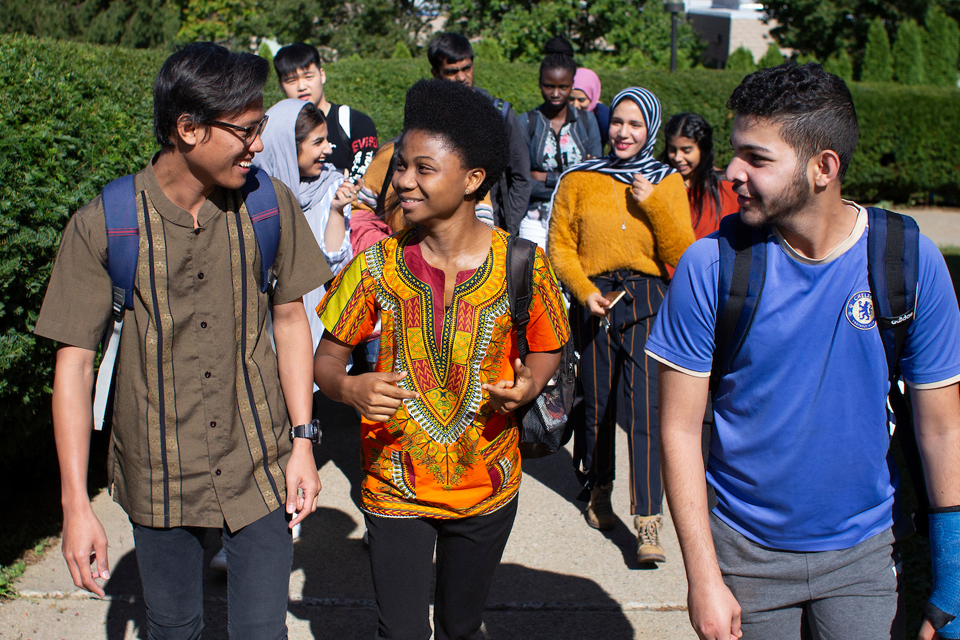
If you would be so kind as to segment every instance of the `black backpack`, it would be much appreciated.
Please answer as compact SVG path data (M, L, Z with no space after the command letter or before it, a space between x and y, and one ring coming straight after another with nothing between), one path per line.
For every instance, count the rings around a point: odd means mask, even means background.
M901 391L899 361L916 306L919 272L919 228L912 218L872 206L868 210L868 274L876 321L885 349L890 387L888 400L895 417L895 430L917 498L918 510L913 519L917 532L927 536L929 501L914 429L909 397ZM721 219L718 239L720 260L714 354L710 382L711 395L715 394L721 378L727 372L744 342L762 295L766 266L766 244L769 228L750 227L742 221L738 213Z
M516 411L520 431L520 451L523 458L536 458L554 453L570 440L572 425L568 419L574 403L578 356L575 351L572 338L568 340L561 349L561 360L557 371L534 401ZM533 288L533 268L537 244L510 234L507 245L507 288L511 317L517 333L517 342L520 360L525 362L529 349L526 336L526 327L530 319L529 312Z

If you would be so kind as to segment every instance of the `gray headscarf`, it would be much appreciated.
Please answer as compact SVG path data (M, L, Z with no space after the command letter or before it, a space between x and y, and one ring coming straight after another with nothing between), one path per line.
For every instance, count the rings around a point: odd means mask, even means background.
M335 189L342 180L342 175L332 164L326 163L320 175L315 178L304 179L300 177L296 144L296 122L300 112L307 102L297 99L286 99L277 103L267 111L269 119L262 135L264 149L255 156L253 163L269 175L278 179L288 186L296 197L302 209L306 212L322 199L331 187Z

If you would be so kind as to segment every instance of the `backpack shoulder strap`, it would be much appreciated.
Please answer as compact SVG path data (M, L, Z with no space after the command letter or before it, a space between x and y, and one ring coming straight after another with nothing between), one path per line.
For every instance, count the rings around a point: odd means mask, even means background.
M500 112L502 118L506 119L508 111L512 105L511 103L500 98L493 98L493 104Z
M261 255L261 292L269 292L272 282L272 269L276 256L281 230L280 226L279 207L276 193L269 176L258 168L252 167L241 190L253 227Z
M104 209L108 249L108 270L113 286L113 313L115 321L121 322L124 308L133 309L133 291L139 251L139 224L137 216L136 194L134 175L126 175L111 182L104 187L101 196L102 205Z
M511 317L517 333L517 341L519 354L521 361L525 362L529 349L526 337L526 328L530 318L529 309L532 298L533 282L533 268L537 244L516 235L509 235L507 243L507 288Z
M913 319L916 305L919 274L919 230L917 224L912 218L879 208L870 207L868 211L868 271L875 318L882 337L888 365L888 377L892 382L898 375L898 364L910 325Z
M383 217L385 213L386 196L392 181L392 177L395 172L397 159L398 145L395 145L394 152L391 156L385 176L377 198L375 213L378 216Z
M722 218L718 237L720 270L718 282L714 357L711 373L710 390L716 392L720 379L729 369L730 365L743 343L759 304L765 278L767 229L750 227L742 221L738 213Z
M536 126L538 118L536 114L536 110L533 110L524 114L527 118L527 128L530 140L533 140L536 130Z
M352 140L351 133L351 127L350 116L351 118L350 107L347 105L340 105L338 112L338 117L339 125L343 130L346 135L347 139Z

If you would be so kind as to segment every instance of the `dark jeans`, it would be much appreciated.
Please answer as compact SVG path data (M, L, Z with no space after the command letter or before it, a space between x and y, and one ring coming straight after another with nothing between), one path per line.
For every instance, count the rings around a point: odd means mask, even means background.
M644 353L644 347L667 287L663 279L635 274L628 271L616 271L592 279L602 294L623 290L627 293L610 311L608 329L585 307L575 302L570 307L570 320L575 346L581 357L579 373L584 395L585 421L574 423L575 438L574 459L580 480L586 488L611 483L615 476L615 429L618 422L627 432L628 444L631 514L647 516L661 513L662 488L660 462L658 412L658 363Z
M223 528L222 539L227 558L228 600L228 629L230 640L282 640L287 638L286 615L293 551L286 513L282 508L235 532ZM138 563L146 605L148 638L152 640L193 640L200 637L203 626L203 577L204 553L203 542L207 529L198 527L152 528L134 524L133 529Z
M436 550L436 588L434 596L434 640L473 640L481 638L482 614L495 571L499 563L516 516L518 499L490 514L460 519L444 520L424 518L386 518L365 514L369 538L371 565L379 617L378 640L425 640L430 638L429 610L433 555Z

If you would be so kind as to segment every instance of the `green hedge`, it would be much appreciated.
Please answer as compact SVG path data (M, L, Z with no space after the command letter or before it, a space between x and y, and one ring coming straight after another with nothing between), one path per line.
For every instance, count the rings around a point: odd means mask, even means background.
M141 169L156 148L151 129L151 91L154 77L166 54L0 35L0 313L0 466L51 449L49 400L53 355L51 343L31 336L61 232L71 212L96 195L111 178ZM899 202L932 194L956 200L960 194L960 142L952 133L960 129L960 94L953 88L907 87L885 84L852 84L861 124L861 142L844 186L845 194L864 201L891 200ZM728 138L733 120L724 103L743 75L732 71L688 70L670 74L657 70L600 71L604 87L603 100L608 103L620 87L643 85L661 97L665 118L682 111L697 111L715 126L719 164L729 160ZM377 61L349 60L327 66L329 98L366 111L375 121L383 141L400 132L404 92L413 82L430 74L424 59ZM540 103L536 66L477 60L476 83L512 102L520 112ZM281 97L275 77L269 82L265 98L268 106Z

